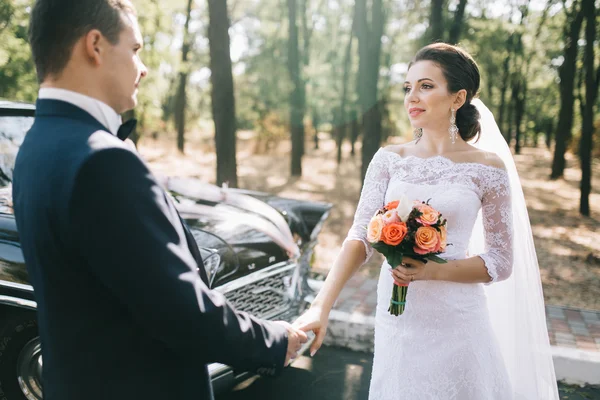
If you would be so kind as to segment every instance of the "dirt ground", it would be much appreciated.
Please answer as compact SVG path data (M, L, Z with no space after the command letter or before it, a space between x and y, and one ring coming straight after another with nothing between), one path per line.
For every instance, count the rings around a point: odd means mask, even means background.
M526 148L515 159L519 170L528 206L539 262L546 300L550 304L600 310L600 162L594 162L592 195L590 199L592 214L591 218L579 216L579 174L577 157L568 154L568 165L564 180L553 181L547 180L552 154L544 148ZM325 273L330 267L351 224L360 191L360 152L353 158L350 154L349 145L345 148L341 165L337 167L335 159L335 143L324 133L318 150L307 142L307 153L303 160L303 177L290 178L289 142L282 142L267 154L255 154L256 145L252 133L242 131L238 133L237 156L239 187L268 192L287 197L328 202L335 205L319 237L314 268ZM211 137L196 136L188 139L185 156L175 150L175 139L158 141L151 139L142 139L137 147L156 174L197 178L215 183L215 154ZM374 256L358 273L377 276L382 258Z

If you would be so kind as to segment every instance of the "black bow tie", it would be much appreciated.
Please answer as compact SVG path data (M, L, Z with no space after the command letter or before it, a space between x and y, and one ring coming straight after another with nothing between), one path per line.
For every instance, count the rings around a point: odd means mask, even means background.
M131 133L135 129L137 122L137 120L132 118L127 121L120 126L117 132L117 137L122 140L125 140Z

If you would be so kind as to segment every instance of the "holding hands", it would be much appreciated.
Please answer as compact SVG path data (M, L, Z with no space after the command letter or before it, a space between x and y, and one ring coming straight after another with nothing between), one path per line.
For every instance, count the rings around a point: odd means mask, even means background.
M284 361L284 366L288 366L292 360L296 358L303 344L307 342L308 338L305 332L295 327L284 321L276 321L276 323L282 325L287 329L288 335L288 344L285 362Z
M313 331L316 336L310 348L310 355L314 356L321 346L325 337L327 329L329 313L324 311L320 306L313 305L293 323L294 327L304 332Z

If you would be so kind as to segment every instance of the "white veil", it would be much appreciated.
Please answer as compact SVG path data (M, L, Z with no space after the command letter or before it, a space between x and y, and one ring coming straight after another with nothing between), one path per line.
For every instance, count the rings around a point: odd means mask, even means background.
M514 400L559 400L558 392L547 328L543 295L538 263L525 201L517 170L509 147L501 134L493 116L489 109L478 99L474 99L472 103L480 113L481 134L478 142L472 144L483 150L497 154L504 161L509 177L512 202L513 230L513 273L507 280L485 286L492 324L502 352L512 383ZM474 255L483 253L485 248L482 219L480 210L469 247L469 254Z

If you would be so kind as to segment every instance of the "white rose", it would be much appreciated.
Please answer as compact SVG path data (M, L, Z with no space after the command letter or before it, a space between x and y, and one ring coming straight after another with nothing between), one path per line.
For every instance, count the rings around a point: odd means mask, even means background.
M397 214L400 218L402 222L406 222L413 208L412 202L405 196L401 196L399 199L399 203L396 209Z

